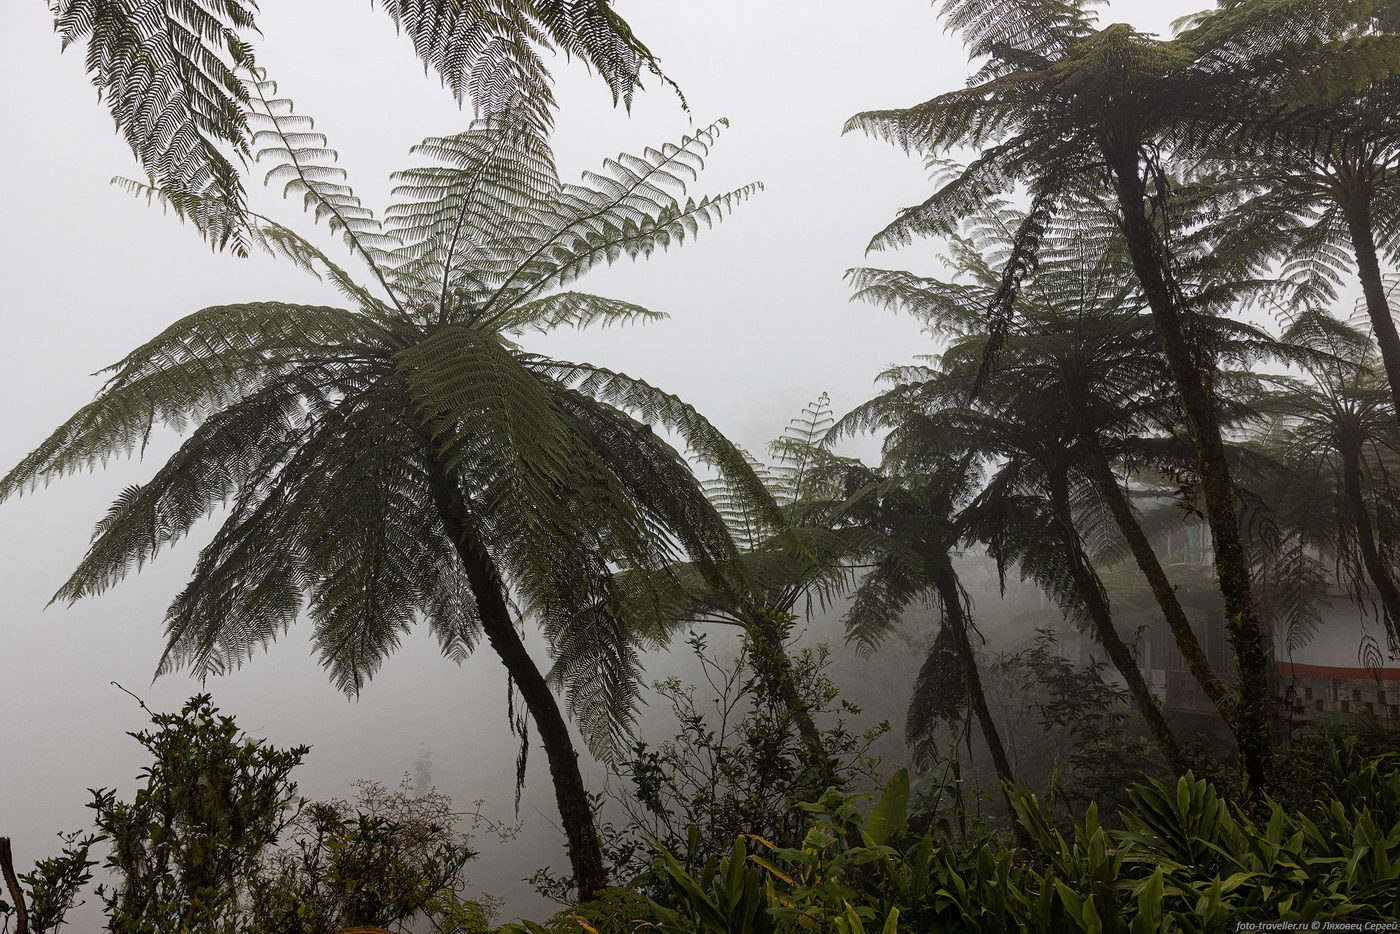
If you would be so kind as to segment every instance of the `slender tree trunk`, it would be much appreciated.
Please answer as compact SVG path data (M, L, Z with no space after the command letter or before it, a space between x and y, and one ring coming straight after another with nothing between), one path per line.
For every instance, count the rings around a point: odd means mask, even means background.
M557 700L526 648L511 618L501 579L491 559L468 532L462 517L467 514L467 503L441 464L429 455L431 489L441 521L456 550L476 602L484 633L522 695L545 750L580 901L592 899L609 884L591 802L579 769L577 752Z
M1362 491L1362 477L1359 453L1352 449L1342 451L1343 469L1343 490L1347 509L1356 531L1358 548L1368 575L1388 619L1390 632L1395 632L1400 625L1400 592L1380 553Z
M1102 589L1102 584L1083 551L1081 540L1073 522L1065 476L1051 472L1049 486L1052 509L1072 580L1081 598L1097 639L1124 680L1132 697L1157 745L1169 766L1177 775L1184 774L1189 767L1176 739L1127 644L1123 642L1113 623L1110 608Z
M986 699L970 635L970 625L964 610L963 595L951 562L945 556L937 565L934 582L943 609L944 623L948 628L959 658L970 703L990 753L1008 809L1008 813L1019 845L1025 849L1031 849L1034 845L1029 834L1016 818L1016 812L1010 801L1015 780L1007 755Z
M1246 793L1259 794L1267 787L1273 760L1272 727L1273 707L1268 640L1254 600L1231 477L1211 386L1213 376L1209 364L1203 363L1187 331L1182 311L1169 283L1166 261L1159 248L1156 231L1145 211L1146 187L1140 174L1136 147L1106 148L1116 183L1124 233L1137 277L1152 313L1156 330L1180 399L1197 456L1197 471L1212 536L1215 568L1225 607L1225 626L1235 656L1238 698L1234 718Z
M1115 521L1132 551L1137 564L1146 579L1192 675L1233 733L1232 713L1228 691L1210 664L1178 598L1177 594L1139 522L1126 494L1120 485L1105 454L1091 433L1081 430L1080 437L1087 454L1086 460L1100 495L1108 505Z
M825 742L811 715L811 711L798 692L791 661L784 646L782 633L772 615L762 612L751 614L744 626L745 633L756 642L766 657L760 664L769 667L765 675L773 681L780 699L791 715L803 742L807 747L818 770L817 776L823 787L840 787L842 783L836 760L828 754ZM859 824L851 821L844 828L847 845L852 848L863 846L865 842Z
M0 874L3 878L10 896L12 909L15 915L16 923L15 934L28 934L28 919L24 894L14 869L10 838L0 836Z
M1341 204L1348 227L1367 310L1379 348L1396 411L1400 414L1400 336L1387 300L1375 242L1370 203L1363 183L1356 187L1360 190L1344 196Z
M837 778L835 764L826 751L824 741L812 717L808 706L799 695L791 663L782 640L782 635L773 619L764 614L754 614L745 625L745 630L768 656L766 664L771 666L771 675L780 699L787 708L800 735L818 763L827 784L833 784Z
M969 623L964 612L963 598L952 563L945 560L939 564L936 572L935 585L943 610L945 624L949 629L965 680L970 703L986 742L998 777L1002 783L1014 783L1014 777L1002 741L986 700L969 632Z

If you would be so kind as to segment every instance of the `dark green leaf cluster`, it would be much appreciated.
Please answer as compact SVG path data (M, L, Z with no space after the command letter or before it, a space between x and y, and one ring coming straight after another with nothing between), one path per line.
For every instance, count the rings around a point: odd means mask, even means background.
M207 694L193 697L178 714L152 714L153 729L129 734L150 752L153 762L141 773L142 785L131 802L120 801L111 789L94 790L91 804L100 838L110 849L103 865L117 880L97 890L105 905L108 929L116 934L140 934L185 930L236 931L232 913L238 902L240 883L252 873L294 815L300 802L289 775L310 749L304 745L281 750L244 736L230 716L221 715Z

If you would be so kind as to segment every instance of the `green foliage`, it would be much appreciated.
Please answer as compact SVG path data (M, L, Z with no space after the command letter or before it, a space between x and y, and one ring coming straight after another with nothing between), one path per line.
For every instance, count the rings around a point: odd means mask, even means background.
M656 929L664 918L673 915L643 895L628 888L611 888L605 890L596 898L565 909L543 924L526 921L505 925L500 930L501 934L580 934L585 931L591 934L633 934Z
M897 772L865 820L861 845L848 844L839 827L859 818L850 801L834 793L810 809L815 819L800 847L777 847L756 838L738 837L727 860L703 873L688 872L672 854L662 854L680 919L660 921L661 930L680 932L850 930L993 932L1015 931L1048 934L1205 932L1233 929L1238 919L1379 921L1393 916L1400 894L1400 830L1394 809L1400 801L1400 773L1391 761L1354 759L1342 746L1328 780L1340 787L1312 818L1270 802L1257 821L1224 802L1207 782L1188 774L1174 783L1134 784L1122 815L1126 830L1106 830L1093 806L1067 829L1058 828L1035 797L1021 791L1012 797L1017 819L1035 845L1028 853L999 848L987 839L963 846L935 827L919 835L887 831L902 826L909 778Z
M67 913L85 902L79 901L80 891L92 880L91 868L97 864L90 856L91 848L101 840L97 835L74 833L59 834L63 844L60 855L37 860L32 870L17 876L26 900L28 930L34 934L45 934L59 930L65 924ZM0 930L9 931L7 916L15 909L0 897L0 918L6 923Z
M193 697L178 714L152 714L153 729L129 734L150 752L153 763L141 772L144 782L131 802L120 801L111 789L94 790L91 804L100 838L110 848L102 867L117 878L114 883L97 887L108 917L107 929L115 934L137 934L191 930L239 931L233 917L242 881L249 877L289 823L300 802L288 777L310 748L303 746L278 749L243 735L232 717L221 715L207 694Z
M861 710L840 700L836 688L824 672L829 660L825 646L792 653L790 675L802 705L821 726L817 748L799 736L792 708L759 661L765 649L746 637L737 657L726 665L715 656L705 636L693 634L687 642L700 667L705 691L674 678L656 683L653 691L667 704L680 732L656 746L640 740L614 770L625 786L614 797L628 820L623 827L604 827L605 844L619 877L643 891L655 891L659 882L649 853L655 845L679 853L686 868L714 864L725 856L736 836L744 832L784 845L801 839L805 820L796 803L820 797L832 781L845 785L863 783L878 765L869 751L888 723L855 733L846 721Z
M251 0L54 0L50 5L62 46L87 41L86 68L115 120L118 129L155 185L186 195L212 198L236 210L246 201L237 159L248 156L247 119L249 96L242 77L254 62L253 48L246 39L255 29L256 3ZM211 224L204 230L213 243L246 253L247 242L238 225Z
M200 200L212 201L218 209L200 212L200 228L216 247L228 246L241 255L259 238L244 213L246 198L238 161L247 159L256 141L252 133L257 88L245 83L248 75L261 75L255 66L256 2L242 0L51 0L50 6L62 47L86 42L85 66L119 129L153 184L188 206ZM549 0L540 3L511 0L477 0L466 4L449 0L382 0L381 5L427 67L434 69L459 101L470 98L480 116L504 126L519 125L521 132L546 131L552 123L555 102L544 53L558 51L582 59L605 81L615 103L630 104L645 69L665 81L656 59L609 4L585 0Z
M1264 421L1250 440L1249 478L1254 491L1267 505L1258 561L1261 576L1272 584L1269 595L1285 625L1285 645L1291 649L1309 640L1319 630L1329 582L1341 584L1364 613L1374 611L1391 647L1400 644L1400 595L1397 591L1397 514L1394 469L1400 457L1395 412L1373 340L1365 333L1323 311L1294 315L1284 333L1284 339L1314 348L1319 356L1307 363L1305 379L1281 375L1268 378L1268 390L1256 402Z
M1140 724L1134 723L1127 705L1128 692L1104 678L1105 663L1096 659L1084 667L1077 666L1056 651L1057 639L1053 631L1041 629L1028 647L1017 653L998 655L990 669L1009 681L1013 698L1018 696L1025 711L1034 714L1045 741L1043 748L1052 768L1055 795L1081 806L1097 802L1100 812L1111 812L1125 801L1124 790L1131 782L1166 771L1160 757L1149 741L1142 737Z
M220 714L208 695L197 695L177 714L152 714L153 729L129 734L149 750L153 759L132 802L119 801L112 790L93 791L96 835L63 834L64 850L20 876L30 908L29 931L38 934L58 930L92 876L92 847L106 847L102 868L113 878L95 888L106 913L106 929L114 934L325 934L358 925L404 929L426 918L443 934L486 934L497 906L492 898L464 899L464 866L476 856L449 799L435 791L413 794L405 783L393 791L373 782L358 782L355 801L304 802L289 777L309 748L277 749L241 733L232 717Z
M183 537L202 518L225 503L230 508L167 616L168 645L160 671L186 667L204 675L236 668L308 610L318 654L335 684L357 693L413 624L425 621L449 656L461 659L477 643L482 582L472 585L460 554L479 554L548 631L556 667L587 737L602 750L618 742L636 692L637 664L632 635L617 619L616 567L650 571L683 554L703 563L733 554L733 544L680 454L649 426L670 429L697 458L717 468L758 513L776 517L769 497L742 454L690 405L626 374L525 352L510 334L646 315L634 305L558 289L590 268L681 242L743 201L757 186L698 200L684 196L722 124L636 156L621 155L577 185L560 182L544 141L481 124L452 138L427 140L416 152L436 163L400 173L399 202L383 228L332 167L324 139L263 83L254 88L264 115L255 141L278 179L370 267L372 285L362 285L285 227L248 215L259 243L334 281L351 301L346 309L275 303L217 305L184 318L110 368L99 395L0 482L0 499L67 472L140 451L157 425L190 433L153 479L124 493L99 525L88 553L60 595L69 600L100 593ZM631 605L639 629L649 604Z
M247 883L246 928L249 934L275 934L287 931L321 934L362 925L394 927L420 917L431 918L443 930L484 930L495 905L461 900L466 864L478 855L456 827L459 821L448 798L434 791L412 794L406 782L392 791L375 782L358 782L355 801L334 800L306 804L290 825L288 834L277 850L269 854Z

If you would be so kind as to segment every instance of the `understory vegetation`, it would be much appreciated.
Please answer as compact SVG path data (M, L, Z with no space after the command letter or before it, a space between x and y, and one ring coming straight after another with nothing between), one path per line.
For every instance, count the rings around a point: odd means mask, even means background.
M6 934L59 931L86 901L113 934L503 933L1230 932L1288 924L1380 931L1400 914L1400 415L1400 340L1393 309L1400 238L1400 6L1393 0L1220 0L1162 37L1098 20L1092 0L940 0L936 7L973 62L966 84L911 106L861 112L846 125L923 160L933 191L873 235L868 253L927 243L937 259L924 272L869 266L846 270L853 300L918 320L928 345L876 376L877 395L840 413L820 394L765 451L744 450L685 399L624 371L529 349L536 334L661 319L653 308L577 289L589 271L685 246L761 196L760 181L704 196L693 191L728 124L723 118L565 181L550 144L555 104L545 52L580 57L624 106L648 79L679 90L629 24L603 0L378 2L474 119L414 146L381 211L357 197L328 140L257 63L252 0L51 0L63 45L74 43L145 175L118 185L174 214L219 251L267 251L327 285L327 304L238 298L187 313L103 371L97 395L0 479L0 502L147 448L154 433L181 437L146 481L120 492L55 601L95 598L193 533L210 530L167 614L157 674L230 675L300 622L331 682L354 698L415 627L459 665L498 661L508 673L517 785L548 780L561 851L527 881L562 907L552 919L512 920L470 883L475 828L504 836L429 787L353 785L346 800L304 801L291 777L310 747L279 749L246 735L203 694L131 735L151 757L133 796L93 789L92 822L22 873L0 837ZM243 179L253 167L325 229L309 236L250 207ZM1354 641L1358 666L1327 677L1284 661L1324 640ZM683 674L656 680L644 661L669 650ZM876 438L879 458L846 454L856 437ZM524 627L538 627L549 657L529 650Z

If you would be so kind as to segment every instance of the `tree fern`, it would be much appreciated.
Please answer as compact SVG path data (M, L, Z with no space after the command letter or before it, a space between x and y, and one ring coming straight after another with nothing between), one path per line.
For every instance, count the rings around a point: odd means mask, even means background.
M1200 486L1210 523L1232 644L1239 657L1245 774L1253 787L1263 786L1271 759L1267 646L1251 582L1214 385L1215 365L1195 306L1183 291L1180 253L1194 241L1192 216L1175 210L1174 156L1193 161L1202 140L1227 137L1264 154L1282 124L1304 130L1316 111L1390 75L1400 61L1400 44L1393 35L1357 43L1355 34L1368 25L1375 5L1359 0L1293 3L1276 0L1240 0L1196 19L1176 40L1158 40L1120 23L1097 29L1083 0L995 0L985 5L953 0L943 6L951 27L961 33L973 57L985 59L966 88L941 94L917 106L857 114L846 125L932 157L962 145L976 147L978 156L923 204L904 212L873 246L924 233L947 233L992 194L1024 188L1032 205L1002 267L1002 280L986 304L993 356L1002 341L1018 291L1033 272L1045 232L1064 209L1106 191L1161 343L1196 455ZM1315 83L1307 80L1315 64L1324 72ZM1266 259L1256 250L1243 264ZM974 390L990 375L985 365Z
M743 452L681 399L622 373L528 353L515 340L524 331L657 317L636 304L558 288L590 267L678 242L706 218L712 223L754 189L683 203L685 182L714 138L710 129L638 158L620 157L581 185L561 185L542 139L481 122L459 137L430 140L415 151L447 158L447 170L405 172L387 233L347 185L322 137L263 81L252 88L264 119L256 138L275 182L334 230L376 283L372 290L283 225L213 198L133 185L197 224L234 212L257 244L333 281L352 302L348 309L272 302L214 306L186 316L109 368L97 396L0 481L0 500L113 456L140 455L158 427L189 433L151 480L124 492L96 528L88 553L56 598L74 600L101 592L188 534L199 519L228 507L166 618L167 646L158 671L187 668L200 677L232 671L305 615L316 652L333 683L350 694L358 693L413 626L425 623L448 657L461 661L483 635L507 666L543 738L577 874L585 893L600 887L605 874L571 740L550 689L520 640L513 603L543 626L554 660L554 677L591 742L604 752L624 736L637 694L637 649L661 632L663 582L677 561L713 578L735 558L735 542L683 457L659 433L668 429L726 480L734 498L772 529L784 521ZM627 600L617 592L619 571L629 574Z

